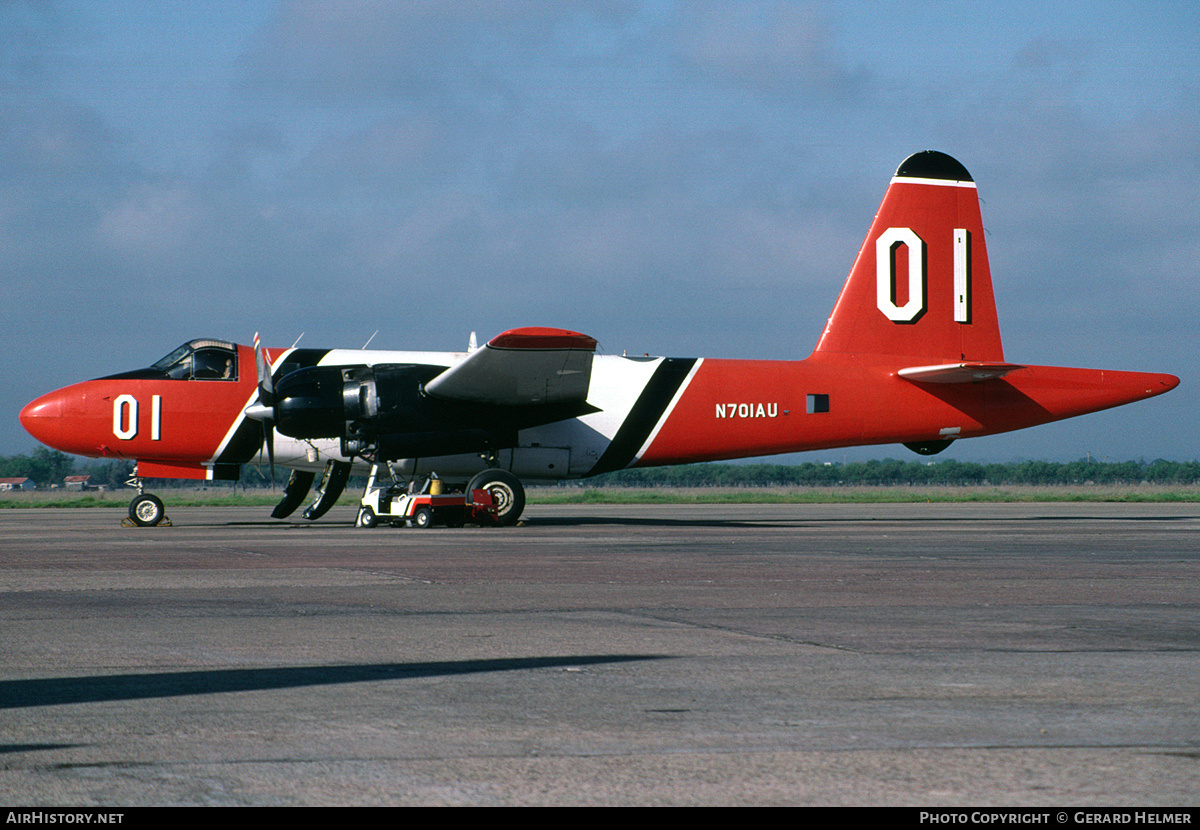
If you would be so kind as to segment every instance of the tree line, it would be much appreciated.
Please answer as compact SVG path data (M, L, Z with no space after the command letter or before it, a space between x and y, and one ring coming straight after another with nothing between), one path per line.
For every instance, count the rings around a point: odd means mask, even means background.
M1153 461L1108 462L1085 459L1070 462L1024 461L1004 463L972 463L950 459L934 462L885 459L843 463L761 464L701 464L654 468L635 468L605 474L589 481L590 486L655 487L885 486L1071 485L1075 484L1132 485L1144 483L1181 485L1200 483L1200 461L1179 462L1157 459Z
M76 475L89 475L91 486L102 486L112 489L123 487L133 474L134 462L123 460L103 460L83 459L44 447L38 447L29 455L0 456L0 478L27 478L32 480L40 490L63 486L65 477ZM265 467L261 469L255 465L244 465L242 469L242 485L249 487L265 487L270 485L269 472ZM194 481L181 481L182 485L212 486L214 482ZM286 482L287 470L277 470L277 475L282 474L283 478L280 484Z
M587 480L588 486L639 487L891 486L1046 485L1094 484L1101 485L1134 485L1142 483L1181 485L1200 483L1200 461L1179 462L1166 460L1113 462L1084 459L1070 462L1024 461L1004 463L978 463L953 460L929 461L885 459L843 463L758 464L731 464L713 463L621 470ZM84 460L47 448L38 448L30 455L0 457L0 478L31 478L41 490L62 485L65 476L90 473L92 484L122 487L132 474L133 462L117 460L99 461ZM243 466L241 486L252 488L270 486L268 470L255 465ZM275 470L279 487L286 481L287 470ZM212 486L215 482L194 482L198 486Z
M76 474L75 470L76 458L61 452L43 447L37 447L31 456L19 455L0 458L0 478L30 478L40 488L62 483L65 477Z

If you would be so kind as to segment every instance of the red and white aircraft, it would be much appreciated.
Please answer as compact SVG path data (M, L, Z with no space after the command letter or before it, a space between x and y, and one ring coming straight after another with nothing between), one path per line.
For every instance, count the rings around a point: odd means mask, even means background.
M79 383L42 396L22 409L21 422L36 439L58 450L86 456L137 459L131 519L153 525L164 516L161 501L140 491L145 478L236 479L241 465L265 457L294 471L274 516L286 517L303 501L318 472L325 472L306 518L320 517L336 499L353 468L387 461L404 476L435 473L452 485L492 490L509 525L525 507L522 480L562 480L637 466L664 465L871 444L902 443L922 455L939 452L954 440L1011 431L1164 394L1179 383L1173 375L1022 365L1008 362L1003 354L975 182L960 163L944 154L927 150L907 158L897 170L814 353L801 361L598 356L593 337L554 328L516 328L464 353L255 348L217 340L192 340L148 368Z

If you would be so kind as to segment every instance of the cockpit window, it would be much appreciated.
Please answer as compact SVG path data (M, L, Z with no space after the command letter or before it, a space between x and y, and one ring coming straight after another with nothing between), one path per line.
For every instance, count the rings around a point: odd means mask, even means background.
M210 348L198 349L194 354L193 379L236 379L236 373L234 369L236 354L223 349Z
M177 378L186 378L191 376L191 349L190 344L185 344L153 364L151 368L164 372L168 377Z
M154 364L151 368L162 373L165 378L187 380L236 380L238 376L237 354L236 347L232 344L221 341L195 340L181 346Z

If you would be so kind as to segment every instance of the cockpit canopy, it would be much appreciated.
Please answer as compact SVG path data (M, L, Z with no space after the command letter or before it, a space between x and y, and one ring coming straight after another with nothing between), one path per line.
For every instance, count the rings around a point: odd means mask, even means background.
M195 380L238 380L238 358L236 345L225 341L202 339L196 339L182 345L150 367L157 377L168 379Z
M207 339L196 339L182 345L149 367L107 376L103 379L204 380L223 380L236 381L238 377L238 354L236 344L226 341Z

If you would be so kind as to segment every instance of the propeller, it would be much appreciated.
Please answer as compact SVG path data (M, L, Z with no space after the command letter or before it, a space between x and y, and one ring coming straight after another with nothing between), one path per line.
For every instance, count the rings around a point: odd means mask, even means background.
M255 357L258 385L258 401L245 409L245 416L261 422L268 455L271 483L273 488L275 484L274 467L275 396L273 382L265 351L261 345L258 332L254 336Z

